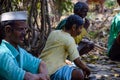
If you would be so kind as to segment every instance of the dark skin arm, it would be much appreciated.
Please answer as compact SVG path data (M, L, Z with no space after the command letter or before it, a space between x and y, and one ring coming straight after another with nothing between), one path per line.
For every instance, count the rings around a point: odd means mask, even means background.
M74 62L76 65L78 67L83 70L85 77L88 77L90 74L90 69L79 59L81 58L78 58L74 60Z
M50 80L50 77L49 79L47 68L45 62L41 61L39 68L39 73L42 73L46 79L46 80Z
M85 19L84 28L87 30L90 24L89 20L86 18Z
M33 74L29 72L26 72L24 78L24 80L48 80L46 79L40 79L40 76L42 75L37 74Z
M39 66L39 74L33 74L29 72L26 72L24 78L26 80L50 80L49 75L48 77L48 72L45 64L42 60Z

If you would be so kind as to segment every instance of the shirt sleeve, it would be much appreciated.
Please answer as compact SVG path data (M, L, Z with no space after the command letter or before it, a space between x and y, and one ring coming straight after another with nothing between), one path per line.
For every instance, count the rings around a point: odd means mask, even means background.
M120 16L118 17L116 17L116 27L119 33L120 29Z
M0 76L8 80L23 80L24 79L25 71L17 66L14 61L13 59L15 59L9 55L7 54L9 53L0 53Z
M66 49L67 49L70 60L72 61L79 57L80 57L79 54L78 49L77 51L77 47L73 38L69 38L69 40L67 40L66 45Z
M118 34L120 30L120 26L119 28L120 24L120 15L118 15L120 14L116 15L112 21L109 33L108 42L108 55L109 53L109 52L112 46L114 41L118 35Z
M24 50L23 59L24 59L23 62L23 68L27 71L33 73L38 73L39 66L41 61L41 59L35 57L31 55L31 54Z

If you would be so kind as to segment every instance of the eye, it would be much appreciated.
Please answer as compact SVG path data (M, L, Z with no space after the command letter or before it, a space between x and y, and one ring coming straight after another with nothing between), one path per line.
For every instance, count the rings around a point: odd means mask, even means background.
M27 31L29 29L25 28L13 28L16 30L22 32L23 31Z

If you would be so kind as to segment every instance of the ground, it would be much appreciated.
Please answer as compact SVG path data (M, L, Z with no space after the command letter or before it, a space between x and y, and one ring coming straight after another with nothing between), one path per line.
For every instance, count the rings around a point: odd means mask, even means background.
M83 55L82 60L86 62L87 65L90 69L92 74L90 76L90 80L120 80L120 62L111 61L107 56L105 53L100 54L102 53L97 53L93 52L93 54L91 51L91 53L87 55Z

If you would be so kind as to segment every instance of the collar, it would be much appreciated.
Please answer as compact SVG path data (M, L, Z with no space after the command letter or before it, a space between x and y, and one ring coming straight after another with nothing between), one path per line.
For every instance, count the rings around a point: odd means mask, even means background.
M67 35L71 36L71 34L67 32L66 32L63 30L60 31Z
M15 57L20 54L19 53L19 52L15 47L5 40L2 40L2 44L3 44L10 50L12 55ZM18 48L19 48L19 47L18 46Z

